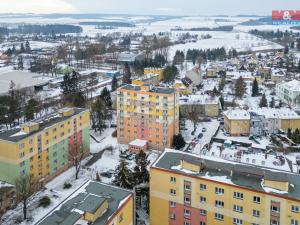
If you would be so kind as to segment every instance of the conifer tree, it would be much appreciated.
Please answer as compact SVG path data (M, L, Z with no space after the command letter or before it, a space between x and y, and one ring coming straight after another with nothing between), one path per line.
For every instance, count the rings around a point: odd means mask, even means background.
M290 140L292 137L292 132L291 128L288 128L287 132L287 136Z
M38 101L34 99L30 99L27 103L27 104L25 108L25 113L24 111L26 119L27 120L33 120L35 116L35 115L39 110L39 103Z
M265 107L269 106L268 105L267 100L265 94L265 92L262 96L261 100L260 101L259 106L260 108Z
M129 64L126 62L124 66L123 82L123 83L127 84L131 84L131 73Z
M111 89L113 93L114 90L115 91L118 87L118 81L116 75L114 75L112 79Z
M21 43L20 49L20 53L25 53L25 48L23 43Z
M178 150L183 148L184 147L186 143L182 135L182 134L179 133L178 135L174 135L173 140L173 147Z
M275 106L275 101L274 97L272 97L269 105L270 105L270 108L274 108Z
M128 167L128 163L124 160L122 159L117 167L115 171L115 175L116 173L113 183L114 185L127 189L131 189L133 188L132 179L132 173Z
M105 121L106 119L107 110L105 104L105 103L101 97L99 95L94 103L92 105L91 116L92 126L92 130L93 128L95 132L99 132L101 134L102 132L106 127Z
M255 78L254 82L253 80L252 89L252 97L254 97L258 96L259 92L259 89L257 79Z
M23 57L20 55L18 58L18 63L17 61L18 69L19 70L23 70L24 68Z
M246 85L242 77L239 77L236 82L235 85L235 95L240 98L242 98L246 91Z
M104 87L101 92L100 96L101 98L105 103L105 104L108 109L111 109L112 105L112 101L111 99L110 92L107 87Z
M149 164L150 163L146 154L144 151L140 151L135 157L135 164L136 164L134 168L133 177L135 185L136 185L149 182L149 173L147 169L147 168Z
M31 49L29 41L27 40L25 44L25 50L27 53L31 52Z

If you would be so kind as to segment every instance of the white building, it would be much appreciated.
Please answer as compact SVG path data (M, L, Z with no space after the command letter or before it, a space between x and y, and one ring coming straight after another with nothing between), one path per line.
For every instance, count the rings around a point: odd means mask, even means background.
M290 106L296 109L300 109L300 81L296 80L291 80L293 81L285 82L281 83L276 85L276 95L284 102Z

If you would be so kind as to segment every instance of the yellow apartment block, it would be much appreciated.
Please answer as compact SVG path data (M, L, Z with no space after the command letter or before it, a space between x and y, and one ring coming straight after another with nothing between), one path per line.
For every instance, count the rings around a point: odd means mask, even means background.
M231 224L242 225L295 225L300 223L300 175L292 173L270 170L266 168L224 161L220 162L214 158L206 156L202 157L195 155L174 150L166 150L150 168L150 225L227 225Z
M21 125L20 128L16 128L0 133L0 181L4 181L10 183L14 183L16 178L21 174L31 174L42 181L46 181L56 176L68 168L70 164L69 157L72 153L75 146L82 147L86 154L89 154L90 145L89 136L89 128L90 118L89 111L85 109L75 108L65 108L54 113L33 121Z
M159 76L159 78L160 82L163 78L163 73L164 69L163 68L159 68L149 67L150 68L146 68L145 67L144 72L145 75L150 74L158 74Z
M179 95L173 88L152 87L149 85L127 85L118 89L117 96L117 137L119 143L126 144L138 139L143 140L147 140L149 148L163 150L167 147L172 147L173 137L179 133Z

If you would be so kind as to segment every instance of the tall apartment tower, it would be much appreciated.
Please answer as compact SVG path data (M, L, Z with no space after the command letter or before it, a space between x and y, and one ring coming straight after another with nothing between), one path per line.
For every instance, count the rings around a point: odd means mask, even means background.
M149 148L161 150L172 146L173 136L179 134L179 95L173 88L152 87L149 85L127 85L118 89L117 100L117 121L118 125L117 132L118 143L127 144L135 140L147 140Z

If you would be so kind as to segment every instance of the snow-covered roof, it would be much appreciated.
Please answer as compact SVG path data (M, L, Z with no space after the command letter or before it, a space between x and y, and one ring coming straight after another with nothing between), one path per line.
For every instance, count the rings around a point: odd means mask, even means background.
M233 120L250 120L250 113L248 111L241 109L231 109L229 110L224 112L224 114L228 119Z
M264 116L267 119L300 119L300 117L296 112L291 109L287 108L278 108L280 109L274 108L254 108L256 109L252 109L248 110L251 112L255 112L256 114Z
M199 156L194 154L170 149L166 149L158 159L152 166L151 168L159 168L184 175L196 177L206 180L210 180L230 185L238 186L258 191L264 193L270 193L279 195L281 197L288 197L296 199L300 199L300 175L298 174L286 171L282 171L271 168L239 162L227 160L221 158L204 155ZM264 180L269 180L271 179L280 182L287 182L289 187L287 191L279 190L264 186ZM199 166L199 171L187 169L182 162L184 162Z
M133 146L144 147L146 145L147 145L148 140L147 142L147 140L136 139L132 141L128 144Z
M219 102L219 97L216 97L210 96L206 94L192 94L187 96L181 97L180 98L180 104L184 105L185 104L218 104Z
M291 91L296 91L300 92L300 81L296 80L291 80L293 81L286 82L279 85L282 86L285 88L290 90Z
M39 74L30 73L32 72L20 71L10 71L12 72L8 72L0 73L0 94L4 94L8 92L12 81L15 83L17 89L18 88L27 88L32 87L44 84L48 82L38 79Z

